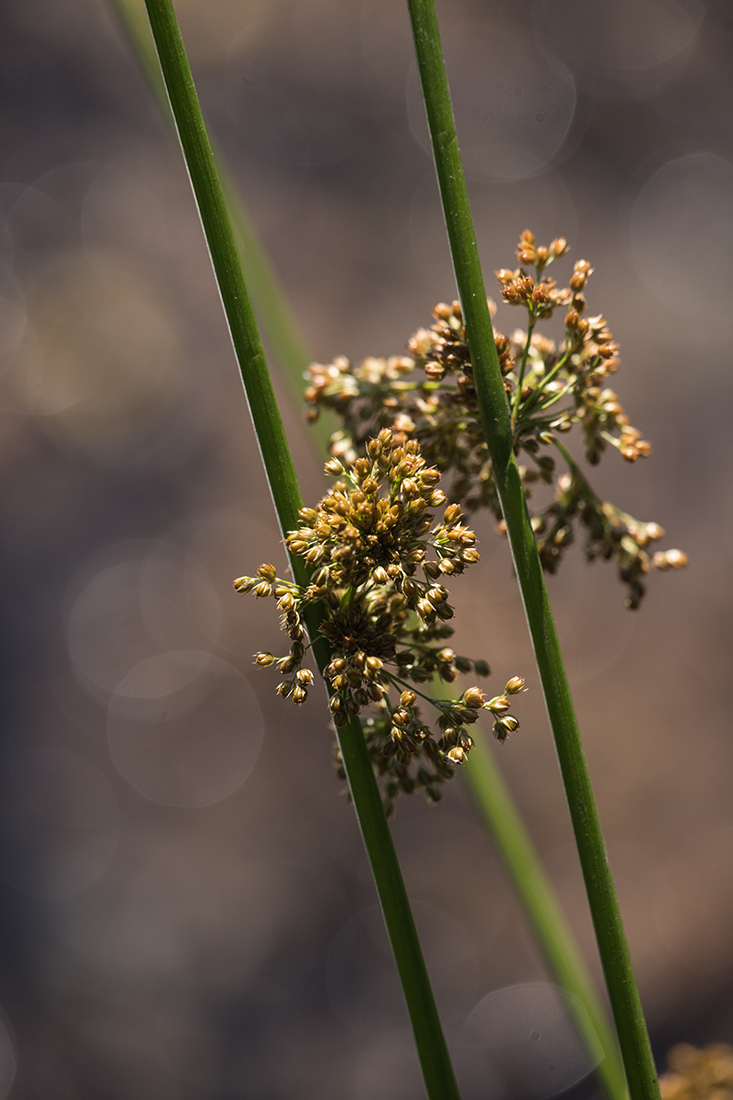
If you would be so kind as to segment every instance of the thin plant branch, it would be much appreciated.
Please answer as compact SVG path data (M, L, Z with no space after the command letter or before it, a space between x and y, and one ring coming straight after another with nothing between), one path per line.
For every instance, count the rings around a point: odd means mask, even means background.
M311 360L305 341L270 260L261 243L222 152L209 135L222 189L257 317L268 342L284 374L299 411L302 405L303 378ZM175 132L175 126L144 6L144 0L109 0L112 8L153 93L163 116ZM321 448L325 447L330 431L330 416L313 428Z
M478 736L465 764L465 772L481 815L491 831L506 868L528 916L549 969L559 983L569 994L569 1006L576 1028L596 1066L595 1073L607 1096L615 1100L625 1100L627 1093L625 1075L615 1037L610 1029L606 1012L597 995L593 982L556 896L491 750L482 737Z

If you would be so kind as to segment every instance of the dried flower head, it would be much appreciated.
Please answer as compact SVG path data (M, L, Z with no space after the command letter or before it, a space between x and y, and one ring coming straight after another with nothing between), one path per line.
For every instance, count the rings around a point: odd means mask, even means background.
M233 583L236 590L274 598L292 646L282 658L263 651L255 655L255 664L278 667L283 679L277 693L301 705L306 699L313 674L302 665L309 647L305 632L304 609L313 604L320 610L320 633L329 643L331 658L324 671L330 690L330 710L336 727L346 724L351 717L369 710L365 726L368 747L377 773L386 777L386 801L390 808L398 792L423 788L433 802L440 798L439 786L452 775L474 744L467 730L485 708L495 716L494 732L501 741L520 724L506 712L510 704L503 696L486 703L479 687L471 687L458 699L433 699L417 688L436 677L451 684L460 672L488 676L488 664L459 656L445 642L454 633L449 623L454 614L443 579L460 574L479 559L475 534L465 525L459 504L446 504L438 469L427 464L418 443L386 428L365 444L365 454L349 465L333 457L325 468L337 480L317 506L300 511L301 527L287 535L288 549L311 566L310 583L304 587L278 579L272 565L261 565L257 577L242 577ZM422 714L425 703L438 713L434 730ZM506 691L520 692L524 681L514 676Z
M523 231L516 252L521 267L496 271L504 302L525 309L528 324L507 335L495 330L496 349L512 416L515 453L522 458L520 470L528 502L543 485L555 488L554 500L534 510L533 523L544 568L553 573L580 528L588 560L613 558L628 589L627 606L637 608L644 592L643 578L651 567L661 570L684 567L687 557L680 551L656 552L650 559L646 547L664 534L658 524L638 521L596 496L562 438L576 426L582 433L585 457L590 466L597 464L609 444L628 462L650 455L651 446L632 425L609 381L619 366L618 347L602 314L587 316L586 289L593 270L588 260L576 260L567 286L560 288L545 270L568 251L567 241L558 238L548 246L538 246L531 231ZM417 439L426 461L446 477L447 497L469 513L486 506L501 524L501 510L482 429L460 302L436 304L432 327L418 329L408 341L409 357L370 358L355 366L342 356L329 365L314 364L309 371L311 385L306 393L311 420L325 407L337 412L343 427L331 438L330 452L348 467L364 455L368 440L388 426L400 446ZM564 308L563 339L558 343L535 328ZM553 448L567 465L568 474L558 472Z

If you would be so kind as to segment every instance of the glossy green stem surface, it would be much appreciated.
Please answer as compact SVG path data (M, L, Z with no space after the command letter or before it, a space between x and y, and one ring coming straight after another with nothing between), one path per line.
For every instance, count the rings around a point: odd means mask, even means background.
M563 661L513 447L511 419L496 351L459 147L433 0L408 0L418 63L441 196L485 434L544 693L584 877L594 927L632 1100L659 1100L659 1088L649 1040Z
M531 839L515 805L491 750L479 734L463 768L482 816L493 834L495 842L533 928L549 970L562 988L569 992L569 1008L578 1031L596 1067L596 1076L610 1100L627 1100L625 1076L616 1041L590 975L551 884L544 871Z
M281 529L285 533L298 527L298 511L302 506L300 490L263 351L232 228L171 0L145 0L164 81L204 230ZM430 1100L458 1100L459 1094L381 798L358 720L354 720L337 731L346 774L402 983ZM290 557L296 583L302 584L308 579L302 558ZM330 657L323 638L313 648L321 671ZM318 632L318 618L311 615L306 621L313 638Z
M297 408L301 412L305 373L311 361L305 341L272 265L260 241L222 153L210 137L220 183L233 228L250 294L262 330L287 380ZM175 130L174 123L143 0L109 0L113 9L164 116ZM312 428L323 449L333 428L333 418L326 414Z

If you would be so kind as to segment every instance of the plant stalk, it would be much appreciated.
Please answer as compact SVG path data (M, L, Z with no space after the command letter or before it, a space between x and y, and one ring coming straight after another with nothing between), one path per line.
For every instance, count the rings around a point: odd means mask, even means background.
M283 534L298 527L302 498L269 373L234 236L174 10L171 0L145 0L162 73L209 249L275 507ZM403 987L428 1094L430 1100L460 1100L457 1087L394 846L359 721L355 719L337 731L346 774ZM318 620L311 615L307 623L321 671L330 658L324 638L317 639ZM308 581L303 560L291 556L291 565L296 583Z
M311 361L302 333L279 283L276 273L259 239L221 150L209 136L222 189L237 243L248 287L261 328L285 376L300 412L305 373ZM144 0L110 0L111 5L134 53L164 117L175 132L175 126L144 5ZM324 450L333 427L331 416L325 415L312 428Z
M493 834L498 849L529 919L551 974L570 995L569 1006L577 1031L596 1066L595 1073L607 1096L613 1100L627 1100L626 1080L616 1041L587 969L551 884L544 871L531 839L514 803L494 757L483 736L479 735L463 767L481 814Z
M523 823L488 749L483 746L471 756L467 777L483 815L493 832L549 964L557 979L585 1003L586 1011L575 1021L595 1057L599 1043L606 1056L598 1071L612 1100L624 1100L625 1090L623 1074L603 1010L599 1006L581 958L564 921L550 884L541 872L539 861ZM309 360L304 342L267 258L262 249L220 151L215 154L219 177L256 310L296 400L302 388L302 373ZM163 114L175 133L175 125L144 6L144 0L110 0ZM541 890L544 901L533 903L532 896ZM549 912L560 914L556 921L546 919ZM588 1019L593 1023L593 1031L586 1035ZM324 442L329 430L317 432ZM541 888L532 886L541 877ZM321 418L315 431L324 423Z
M456 131L436 14L433 0L407 0L409 8L436 169L485 434L544 693L584 877L594 927L632 1100L659 1100L659 1089L650 1044L563 661L513 447L511 420L496 351Z

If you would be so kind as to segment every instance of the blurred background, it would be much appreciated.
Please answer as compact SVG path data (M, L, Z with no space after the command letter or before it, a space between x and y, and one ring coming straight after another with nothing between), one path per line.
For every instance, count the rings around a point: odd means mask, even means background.
M331 769L332 736L317 692L300 712L275 697L276 673L252 667L252 652L281 645L271 604L234 595L232 578L285 558L182 161L111 10L102 0L25 0L0 15L0 470L2 513L2 723L0 785L0 1096L44 1100L281 1100L296 1097L413 1100L422 1090L352 811ZM605 314L623 354L618 393L655 452L631 468L612 451L592 477L600 492L641 519L658 521L692 560L687 573L651 576L642 610L631 614L610 565L585 566L576 550L550 584L650 1029L660 1065L672 1042L733 1040L733 744L730 739L733 535L731 313L733 266L733 15L724 0L624 0L608 5L569 0L449 0L439 11L488 288L494 267L513 266L517 234L531 227L542 244L561 234L573 247L559 280L581 256L594 264L588 309ZM316 359L397 354L437 301L455 297L403 2L383 0L180 0L177 6L204 108ZM466 1100L540 1100L566 1086L595 1091L506 878L460 777L438 807L403 799L393 826ZM514 673L528 678L517 732L499 757L595 974L598 967L561 787L506 544L479 518L482 562L454 585L458 649L490 660L495 691ZM322 494L321 467L296 402L277 380L307 499ZM536 1034L549 1039L555 1062L531 1060ZM521 319L504 306L496 323L509 332Z

